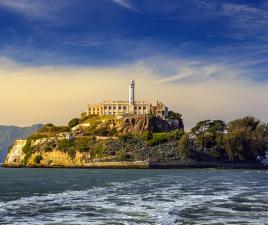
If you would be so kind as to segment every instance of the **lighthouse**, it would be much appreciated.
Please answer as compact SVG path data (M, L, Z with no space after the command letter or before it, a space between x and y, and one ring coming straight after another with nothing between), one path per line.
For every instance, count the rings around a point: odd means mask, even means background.
M138 116L143 115L147 115L151 113L157 116L164 118L167 116L168 108L162 103L157 102L157 104L153 105L146 101L138 101L135 97L135 81L133 78L129 83L129 98L124 100L107 100L97 104L89 104L87 110L87 115L112 115L121 117L125 115L136 115Z
M129 105L134 105L135 103L135 81L133 80L131 80L129 86Z

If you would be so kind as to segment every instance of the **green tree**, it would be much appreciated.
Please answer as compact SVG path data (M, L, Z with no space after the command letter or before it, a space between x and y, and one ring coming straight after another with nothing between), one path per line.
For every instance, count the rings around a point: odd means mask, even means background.
M80 122L79 118L74 118L70 120L68 124L69 129L70 128L74 127L79 124L79 120Z
M182 118L182 114L171 111L169 111L168 114L168 119L173 120L177 120L178 122L178 128L184 130L184 124Z
M44 158L40 155L36 155L34 159L34 161L36 164L40 164L40 163L43 159Z
M223 121L219 120L204 120L199 122L191 129L191 133L196 136L197 144L198 148L204 150L208 148L216 147L220 147L219 144L221 144L222 143L218 141L223 137L223 135L226 129L226 125Z
M180 159L184 159L188 157L189 155L190 157L190 152L191 142L189 136L189 134L185 133L180 139L178 143L178 145L179 153L178 151L179 157Z
M224 138L225 150L229 160L232 161L255 161L258 156L264 156L265 152L267 148L266 144L267 134L267 124L260 123L259 119L249 116L239 119L230 122L227 129L228 131Z

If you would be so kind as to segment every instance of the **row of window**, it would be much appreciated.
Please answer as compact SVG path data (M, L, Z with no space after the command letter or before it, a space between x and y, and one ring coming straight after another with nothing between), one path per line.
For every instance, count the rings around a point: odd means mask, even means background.
M116 109L117 107L115 106L111 107L113 106L104 106L104 109L113 109L111 108ZM119 110L123 108L125 110L126 110L126 106L121 107L123 106L118 106L118 107Z
M112 109L116 110L117 108L116 106L112 106L114 107L110 106L106 107L108 106L104 106L104 109ZM140 107L142 106L136 107L135 105L134 109L137 110L137 109L142 110L140 109L146 110L146 107ZM97 110L95 111L99 111L100 108L89 108L89 112L90 111L92 110L93 111ZM126 106L120 107L122 106L118 106L118 109L118 110L122 110L120 109L124 108L122 109L126 110ZM101 109L102 111L102 106Z
M116 113L114 112L110 112L106 113L103 114L107 115L116 115ZM102 115L102 111L101 114L98 110L98 112L94 113L96 112L89 113L91 114ZM134 114L145 114L143 113L139 113L136 111L135 110Z

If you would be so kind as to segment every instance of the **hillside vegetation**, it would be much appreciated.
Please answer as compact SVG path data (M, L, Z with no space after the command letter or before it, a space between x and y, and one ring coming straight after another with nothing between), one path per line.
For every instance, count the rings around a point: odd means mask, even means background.
M29 136L21 148L21 152L24 156L23 161L17 160L15 156L10 154L5 162L8 164L16 163L20 165L42 165L47 166L58 165L69 166L73 165L80 166L84 166L93 162L136 162L134 161L159 162L203 161L212 162L248 162L261 163L265 162L265 157L268 146L268 126L253 117L247 117L229 122L228 124L220 120L206 120L198 122L189 132L184 132L183 122L180 114L172 112L166 120L151 115L143 116L128 116L118 119L113 116L84 116L70 120L67 126L55 126L51 123L44 126L36 132Z

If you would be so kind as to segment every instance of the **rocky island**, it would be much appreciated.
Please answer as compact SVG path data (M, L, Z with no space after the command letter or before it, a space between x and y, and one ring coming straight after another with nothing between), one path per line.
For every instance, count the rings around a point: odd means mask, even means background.
M227 127L222 121L201 121L188 133L183 130L183 123L180 114L176 113L170 112L170 117L165 120L152 115L134 116L127 116L118 119L114 116L107 116L91 115L73 119L70 121L68 126L55 126L52 124L47 124L24 140L17 140L9 150L7 157L4 164L5 167L68 167L79 168L83 167L88 168L162 168L209 167L242 168L266 168L265 163L265 157L267 146L267 127L260 123L254 117L247 117L230 122ZM226 128L230 131L225 132Z
M5 167L54 167L89 168L177 168L196 167L200 168L211 167L238 168L267 168L268 132L268 125L251 116L232 121L227 124L220 120L204 120L197 123L189 132L185 132L181 113L172 112L162 103L158 102L155 106L144 101L135 101L134 94L134 81L132 80L129 87L129 101L105 101L99 104L89 104L86 113L82 113L80 118L71 119L67 126L56 126L52 124L47 124L24 140L17 140L10 148L4 164Z

